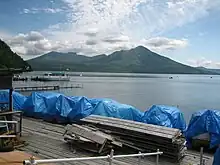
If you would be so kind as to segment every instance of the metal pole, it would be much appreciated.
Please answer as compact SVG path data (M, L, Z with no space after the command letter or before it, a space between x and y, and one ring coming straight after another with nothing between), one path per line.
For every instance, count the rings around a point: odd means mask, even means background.
M9 91L9 109L12 113L13 109L13 88L10 88Z
M114 154L114 150L112 149L109 156L109 165L112 165L113 156Z
M26 165L37 165L37 163L35 161L35 157L33 156L31 156L29 162L27 164L24 160L23 164Z
M205 159L203 159L203 164L201 165L205 165Z
M55 159L51 159L35 160L34 163L37 164L54 163L64 162L68 162L73 161L71 162L84 161L99 160L106 159L110 162L115 158L120 158L135 157L139 157L140 155L140 154L136 154L122 155L115 155L115 156L113 155L114 151L113 149L110 154L111 155L106 156L90 157L73 158L69 158ZM160 155L164 153L162 152L156 152L152 153L142 153L141 152L141 156L147 156ZM30 165L30 160L25 160L24 163L24 165ZM159 158L158 156L158 160L159 162Z
M140 150L138 154L140 154L140 156L138 158L138 165L141 165L141 153Z
M200 150L200 165L203 165L203 147L201 147Z
M159 165L159 154L157 154L156 157L156 165ZM157 149L157 153L159 153L159 149Z

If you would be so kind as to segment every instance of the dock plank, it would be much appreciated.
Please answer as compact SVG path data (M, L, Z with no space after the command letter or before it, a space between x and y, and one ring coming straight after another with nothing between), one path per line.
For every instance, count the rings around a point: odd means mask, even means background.
M47 159L52 158L58 158L56 157L63 158L68 156L71 157L89 157L95 155L76 148L71 149L69 145L64 142L62 134L65 132L63 125L48 123L44 121L36 119L28 118L23 118L23 138L29 145L20 149L32 155L35 155L41 158ZM186 165L199 163L199 152L193 152L187 151L187 155L184 157L180 163L172 163L161 157L159 163L161 165ZM108 165L108 162L104 160L100 161L77 162L77 164L72 162L64 163L57 163L57 165L68 165L72 164L81 165ZM113 163L113 165L125 165L126 162L129 165L136 165L138 158L119 158L117 163ZM155 165L155 156L150 157L145 157L142 161L142 165ZM204 155L207 162L212 159L212 155ZM36 155L36 149L41 152ZM209 163L205 165L210 165Z
M82 119L81 121L89 123L94 123L92 124L107 126L116 128L121 129L130 130L128 131L133 131L145 134L161 137L168 139L172 140L171 141L176 137L173 135L171 135L163 133L158 132L150 131L149 130L140 128L135 126L135 127L130 126L132 125L121 124L120 126L120 123L114 122L108 122L108 120L104 121L95 121L86 119Z
M152 132L156 134L163 135L161 134L169 135L171 137L175 137L177 135L181 134L180 130L166 127L154 125L143 123L132 121L120 119L115 118L111 118L99 116L92 115L82 119L81 120L81 121L100 124L101 123L106 123L106 124L110 123L114 125L117 124L118 126L125 127L130 127L134 129L139 129L140 132L144 131L148 131Z
M152 131L163 133L169 134L171 135L175 135L175 134L180 132L180 130L178 129L172 128L156 125L148 124L134 121L121 119L111 117L107 117L95 115L91 115L81 120L87 119L95 121L107 121L113 123L117 122L118 123L122 125L130 125L128 126L132 125L132 127L136 127Z

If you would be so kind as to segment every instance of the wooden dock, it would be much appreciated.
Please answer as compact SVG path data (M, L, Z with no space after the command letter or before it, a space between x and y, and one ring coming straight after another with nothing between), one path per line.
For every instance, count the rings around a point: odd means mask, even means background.
M83 85L81 84L73 84L75 85L63 86L56 85L46 86L31 86L15 87L14 90L17 91L21 92L34 91L51 91L63 89L79 88L83 88Z
M22 139L26 141L27 145L23 147L19 148L19 150L24 151L34 156L42 159L61 158L68 157L66 158L75 157L87 157L94 156L94 153L84 151L69 145L64 141L64 137L63 135L65 131L65 126L61 125L53 124L40 120L31 118L23 118L23 130ZM180 165L199 164L199 152L190 151L188 150L185 156L180 163L173 163L168 161L161 156L159 161L159 165ZM109 162L105 160L92 160L94 161L70 162L57 163L57 165L73 165L71 164L78 165L109 165ZM113 165L134 165L138 164L138 158L121 158L117 159L121 163L113 163ZM155 165L155 156L150 157L146 157L141 160L141 165ZM211 165L210 161L212 156L204 153L204 157L206 161L204 165Z

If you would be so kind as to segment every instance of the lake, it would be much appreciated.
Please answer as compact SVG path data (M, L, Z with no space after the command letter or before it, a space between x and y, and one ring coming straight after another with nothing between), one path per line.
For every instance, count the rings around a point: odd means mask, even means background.
M83 89L65 89L56 92L60 92L70 96L85 96L91 98L110 98L122 103L129 104L134 106L142 111L144 111L153 105L158 104L174 106L178 106L184 114L186 121L189 121L190 117L192 113L198 110L205 109L220 109L220 76L200 75L162 75L158 74L157 75L151 74L125 74L85 73L90 77L81 76L72 76L70 82L35 82L31 81L25 82L14 82L14 86L28 86L53 85L58 84L64 86L77 83L83 83ZM30 73L25 73L25 76L35 75L42 74L42 72L34 72ZM103 77L107 75L111 77ZM170 76L174 79L169 79ZM76 72L72 74L77 75ZM24 93L27 95L28 93Z

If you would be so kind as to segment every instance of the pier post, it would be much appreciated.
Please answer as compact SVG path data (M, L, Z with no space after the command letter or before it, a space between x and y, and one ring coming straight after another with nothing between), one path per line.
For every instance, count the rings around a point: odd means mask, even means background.
M138 157L138 165L141 165L141 155ZM139 154L141 154L141 152L139 150Z
M159 154L158 154L156 156L156 165L159 165ZM160 152L158 148L157 151L157 153L159 153Z
M109 165L112 165L113 160L114 150L112 149L110 153L110 155L108 155L109 159L108 157Z
M9 109L12 113L13 109L13 88L10 88L9 91Z
M203 165L203 147L201 147L200 150L200 165Z

